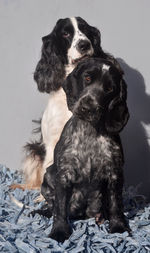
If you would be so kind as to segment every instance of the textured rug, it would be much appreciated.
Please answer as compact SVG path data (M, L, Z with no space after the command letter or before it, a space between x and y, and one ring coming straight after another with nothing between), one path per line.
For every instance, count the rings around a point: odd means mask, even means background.
M95 224L95 220L93 219L83 220L72 222L73 233L72 233L71 237L62 244L47 237L52 227L52 223L53 219L48 219L36 214L35 217L28 217L28 213L35 209L40 208L43 203L38 204L34 202L35 198L39 195L39 191L24 191L17 189L13 191L9 189L9 185L15 182L21 183L22 179L20 172L10 170L3 166L0 166L0 252L23 253L25 252L30 253L51 253L68 252L72 253L85 252L100 253L104 252L108 253L117 252L121 253L126 252L130 253L134 252L139 253L143 253L150 252L150 204L146 206L144 197L136 195L136 188L131 187L126 191L124 193L124 197L125 213L129 221L130 226L132 230L132 237L126 232L122 234L117 233L115 234L109 234L109 225L108 221L99 226Z

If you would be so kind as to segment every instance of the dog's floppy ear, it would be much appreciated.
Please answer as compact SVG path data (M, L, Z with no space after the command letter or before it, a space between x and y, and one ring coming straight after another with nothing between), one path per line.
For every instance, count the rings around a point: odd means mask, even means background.
M103 53L105 54L104 58L109 61L114 65L121 75L125 74L124 73L124 72L119 63L113 56L114 55L112 55L108 53L106 54L107 53Z
M76 78L76 73L78 66L68 75L68 76L64 82L62 86L66 94L67 102L67 103L69 110L73 112L74 105L77 100L78 90Z
M91 37L91 41L93 46L94 51L94 55L95 57L99 57L103 58L103 54L104 56L105 54L102 49L101 46L101 34L100 32L96 27L90 26Z
M129 114L126 102L127 94L127 87L125 81L122 79L120 82L120 95L112 100L109 105L108 108L105 119L105 126L108 132L115 133L117 133L121 131L126 124L129 118Z
M52 33L42 38L43 43L41 55L41 58L36 67L34 75L34 79L37 83L38 88L40 92L45 92L50 93L51 91L55 91L59 89L62 85L62 84L65 74L64 66L61 57L57 51L57 47L55 41L55 31L52 32Z
M96 27L90 26L90 30L92 34L93 42L94 46L99 47L100 47L101 41L101 33L100 32Z

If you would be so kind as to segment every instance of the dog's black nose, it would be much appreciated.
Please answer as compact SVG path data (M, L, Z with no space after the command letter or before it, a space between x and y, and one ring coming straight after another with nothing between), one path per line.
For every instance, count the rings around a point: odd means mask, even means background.
M78 44L78 49L81 53L85 52L89 50L91 45L90 46L90 42L87 40L80 40Z

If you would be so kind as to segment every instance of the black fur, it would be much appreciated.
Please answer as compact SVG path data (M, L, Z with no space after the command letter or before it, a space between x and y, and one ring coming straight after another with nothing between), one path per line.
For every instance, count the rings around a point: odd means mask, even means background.
M40 142L36 141L34 141L30 143L27 143L24 147L27 153L30 154L30 155L34 160L36 156L40 157L40 161L43 162L45 157L46 150L45 149L45 145L43 144L39 141Z
M66 68L68 64L68 55L67 57L68 50L71 46L74 33L74 28L69 18L64 18L66 19L61 19L57 21L56 25L53 30L50 34L42 38L43 43L40 62L39 60L34 74L34 78L37 83L40 92L45 92L49 93L52 91L57 91L61 87L63 82L66 77ZM93 54L94 57L99 57L111 60L116 62L115 63L118 67L122 71L120 66L114 58L108 54L104 53L101 47L101 37L100 33L98 29L89 25L86 21L79 17L77 17L78 26L81 32L86 35L86 36L90 41L94 51ZM64 34L69 33L68 37Z
M67 123L55 148L54 157L54 164L47 169L42 186L41 191L47 202L49 211L38 211L40 214L53 215L54 222L50 237L62 242L70 236L71 232L71 228L68 222L68 218L73 219L94 217L97 213L101 213L105 219L108 219L110 223L110 232L123 232L129 229L123 211L122 193L123 183L123 171L122 167L124 162L121 141L118 133L124 127L127 122L129 115L126 103L127 91L126 85L122 75L114 64L108 61L100 59L90 59L80 63L76 69L69 75L64 84L69 109L73 112L73 115ZM104 64L108 66L109 70L103 69Z

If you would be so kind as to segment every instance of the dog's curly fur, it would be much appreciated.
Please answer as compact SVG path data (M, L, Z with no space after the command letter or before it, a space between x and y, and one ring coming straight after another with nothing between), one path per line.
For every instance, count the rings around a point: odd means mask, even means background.
M68 106L73 115L64 128L60 138L55 148L53 165L47 168L42 185L41 191L48 204L48 210L46 210L46 215L54 217L54 222L50 237L62 242L69 237L71 233L71 229L67 219L87 218L96 216L96 214L101 213L105 219L110 220L110 232L123 232L129 229L123 213L122 191L123 185L123 152L119 133L127 123L129 116L126 100L127 96L127 88L121 72L110 61L93 58L79 64L68 77L63 86L66 93ZM45 210L38 212L45 215Z
M38 63L34 74L34 78L37 83L38 89L41 92L50 93L48 104L44 112L41 122L41 135L42 137L40 141L39 140L27 145L27 155L24 160L22 168L25 176L26 182L21 188L30 188L28 189L40 188L46 168L53 163L53 152L56 144L59 139L62 130L65 124L72 115L71 111L67 107L66 96L62 88L62 84L68 75L84 57L98 57L108 59L114 63L120 71L122 71L120 66L117 62L114 57L104 52L101 47L101 35L98 29L89 25L86 21L79 17L74 18L67 18L58 20L52 32L46 36L42 38L43 45L42 46L41 58ZM12 188L17 188L15 184Z

